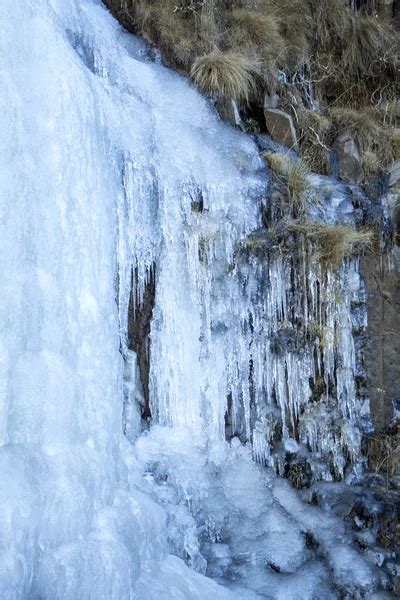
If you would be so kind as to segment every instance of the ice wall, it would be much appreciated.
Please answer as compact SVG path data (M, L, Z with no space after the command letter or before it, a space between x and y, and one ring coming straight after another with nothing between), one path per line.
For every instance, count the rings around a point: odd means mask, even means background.
M183 81L141 60L141 44L131 41L125 50L123 33L99 1L14 1L4 0L0 13L1 131L1 330L0 569L0 598L85 599L152 598L151 582L145 595L134 592L140 573L152 573L159 592L173 580L179 598L228 597L228 592L190 570L178 559L168 559L164 511L130 486L122 459L122 368L117 303L117 248L123 289L124 247L123 228L125 191L132 177L138 203L135 226L138 260L143 276L148 264L160 253L159 225L153 217L154 204L147 202L157 180L153 175L162 165L163 185L175 215L180 212L178 179L188 164L198 163L198 171L206 172L219 152L199 160L211 145L226 146L226 153L232 152L234 138L211 117L205 102ZM250 144L243 144L252 161L258 160ZM190 120L192 142L184 128ZM184 116L180 117L179 105L186 106Z
M315 431L321 419L312 415L296 430L309 396L308 380L315 368L308 349L299 363L292 355L271 356L270 341L282 322L289 321L288 266L278 259L270 263L239 259L240 244L262 225L260 205L267 202L267 171L252 140L221 123L208 104L186 80L149 61L145 44L123 32L98 0L3 0L0 16L1 130L1 248L0 435L0 598L71 599L179 598L192 599L247 597L296 597L297 570L310 558L304 544L304 528L273 495L274 476L251 461L251 444L256 458L271 465L271 409L286 441L294 437L320 454L325 431ZM321 326L336 321L344 341L326 346L333 365L326 372L339 381L341 417L350 427L349 440L357 431L353 382L354 361L349 308L352 290L348 277L358 286L356 263L350 263L343 278L345 302L324 306L311 293L311 312ZM134 295L140 303L151 269L156 272L156 293L151 330L150 400L153 422L160 425L142 437L137 405L141 392L133 355L127 343L128 308L134 271ZM307 598L324 588L325 569L309 564ZM328 440L327 455L337 454L336 466L341 475L344 429ZM285 583L272 572L264 573L268 563L292 576ZM231 447L225 442L227 413L231 421ZM130 442L139 438L134 450L123 435L129 420ZM231 592L205 577L205 573L232 587ZM123 408L124 360L125 364L125 403Z

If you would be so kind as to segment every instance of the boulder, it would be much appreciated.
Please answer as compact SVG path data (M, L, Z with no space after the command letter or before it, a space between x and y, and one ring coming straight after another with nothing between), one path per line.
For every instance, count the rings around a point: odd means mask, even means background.
M235 100L231 99L227 99L222 97L218 97L215 102L215 107L222 120L226 121L235 127L240 127L242 124L238 108Z
M297 140L295 127L291 116L283 111L271 108L264 108L265 121L268 133L275 142L288 147L297 151Z
M350 183L359 183L363 177L362 163L357 143L349 133L344 133L338 137L333 147L337 154L339 177L343 180Z

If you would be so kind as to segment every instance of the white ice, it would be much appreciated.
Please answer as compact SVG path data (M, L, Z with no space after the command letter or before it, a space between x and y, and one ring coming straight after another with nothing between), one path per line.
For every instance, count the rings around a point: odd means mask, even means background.
M275 475L253 462L250 441L253 427L248 379L249 343L253 343L258 397L268 399L256 409L259 434L254 436L254 453L267 462L269 434L266 407L286 367L298 389L290 399L276 389L283 421L298 410L307 382L308 355L301 366L270 360L264 379L260 368L269 350L245 331L253 298L259 293L257 278L249 269L240 275L234 264L237 243L261 225L259 199L265 192L266 172L253 142L220 122L208 104L186 80L147 60L145 45L123 32L99 0L3 0L0 15L0 193L1 332L0 364L0 599L101 600L303 598L333 597L323 562L313 560L305 545L305 530L311 525L297 517L301 510L274 497ZM134 357L126 345L126 326L132 267L137 268L139 298L152 265L156 264L157 288L151 335L152 361L150 382L152 417L160 424L142 436L136 401L141 395ZM256 328L260 326L263 309L273 318L284 309L284 264L271 268L271 294L252 312ZM223 438L227 394L232 394L233 418L249 443L243 447L236 437L229 446ZM342 378L343 415L351 410L352 354ZM313 419L304 426L302 442L322 445ZM349 557L345 550L331 563L339 575ZM343 335L349 337L348 312L336 313L330 318L343 321ZM201 215L191 209L201 195L205 210ZM333 444L340 468L342 441L334 439ZM365 587L376 580L367 573L361 584ZM353 352L349 339L340 351Z

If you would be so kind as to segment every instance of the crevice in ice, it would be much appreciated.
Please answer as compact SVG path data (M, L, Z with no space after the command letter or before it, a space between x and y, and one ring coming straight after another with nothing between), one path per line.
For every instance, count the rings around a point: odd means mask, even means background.
M155 265L150 270L142 292L139 292L138 281L138 270L132 271L132 283L129 302L128 313L128 348L136 353L143 392L144 402L141 413L143 419L147 419L151 418L149 387L150 357L150 331L152 315L155 301L156 287L156 280Z

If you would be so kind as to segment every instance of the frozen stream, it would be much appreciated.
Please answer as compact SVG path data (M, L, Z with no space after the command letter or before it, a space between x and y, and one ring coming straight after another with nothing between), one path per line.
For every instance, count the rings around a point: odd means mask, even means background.
M261 226L259 202L266 189L266 170L252 141L219 121L207 103L186 80L147 59L144 44L124 32L98 0L3 0L0 13L0 261L1 265L0 414L0 600L104 600L313 599L338 597L335 585L368 593L379 584L379 574L349 544L340 521L301 501L288 483L253 461L250 441L253 429L256 456L269 465L268 432L270 395L275 393L278 417L283 424L297 418L313 366L307 352L299 364L272 359L261 342L250 341L249 335L263 330L262 316L285 318L283 267L277 263L272 270L272 294L251 313L258 285L247 266L239 273L232 265L236 243ZM327 315L340 324L339 351L341 371L338 375L340 436L332 435L318 414L303 425L303 441L322 454L328 447L336 471L343 469L343 448L357 455L359 442L353 380L354 357L348 299ZM133 353L127 346L127 323L132 267L136 272L134 293L140 301L153 264L156 268L156 292L151 333L150 404L154 424L143 434L139 411L143 396ZM354 263L347 273L349 299L358 289L358 274ZM231 443L225 442L225 415L230 394L233 434ZM254 380L250 387L247 369L252 343ZM278 388L286 373L294 389ZM243 322L251 315L253 325L245 336ZM290 431L283 426L283 438L290 439ZM317 539L318 553L308 540Z

